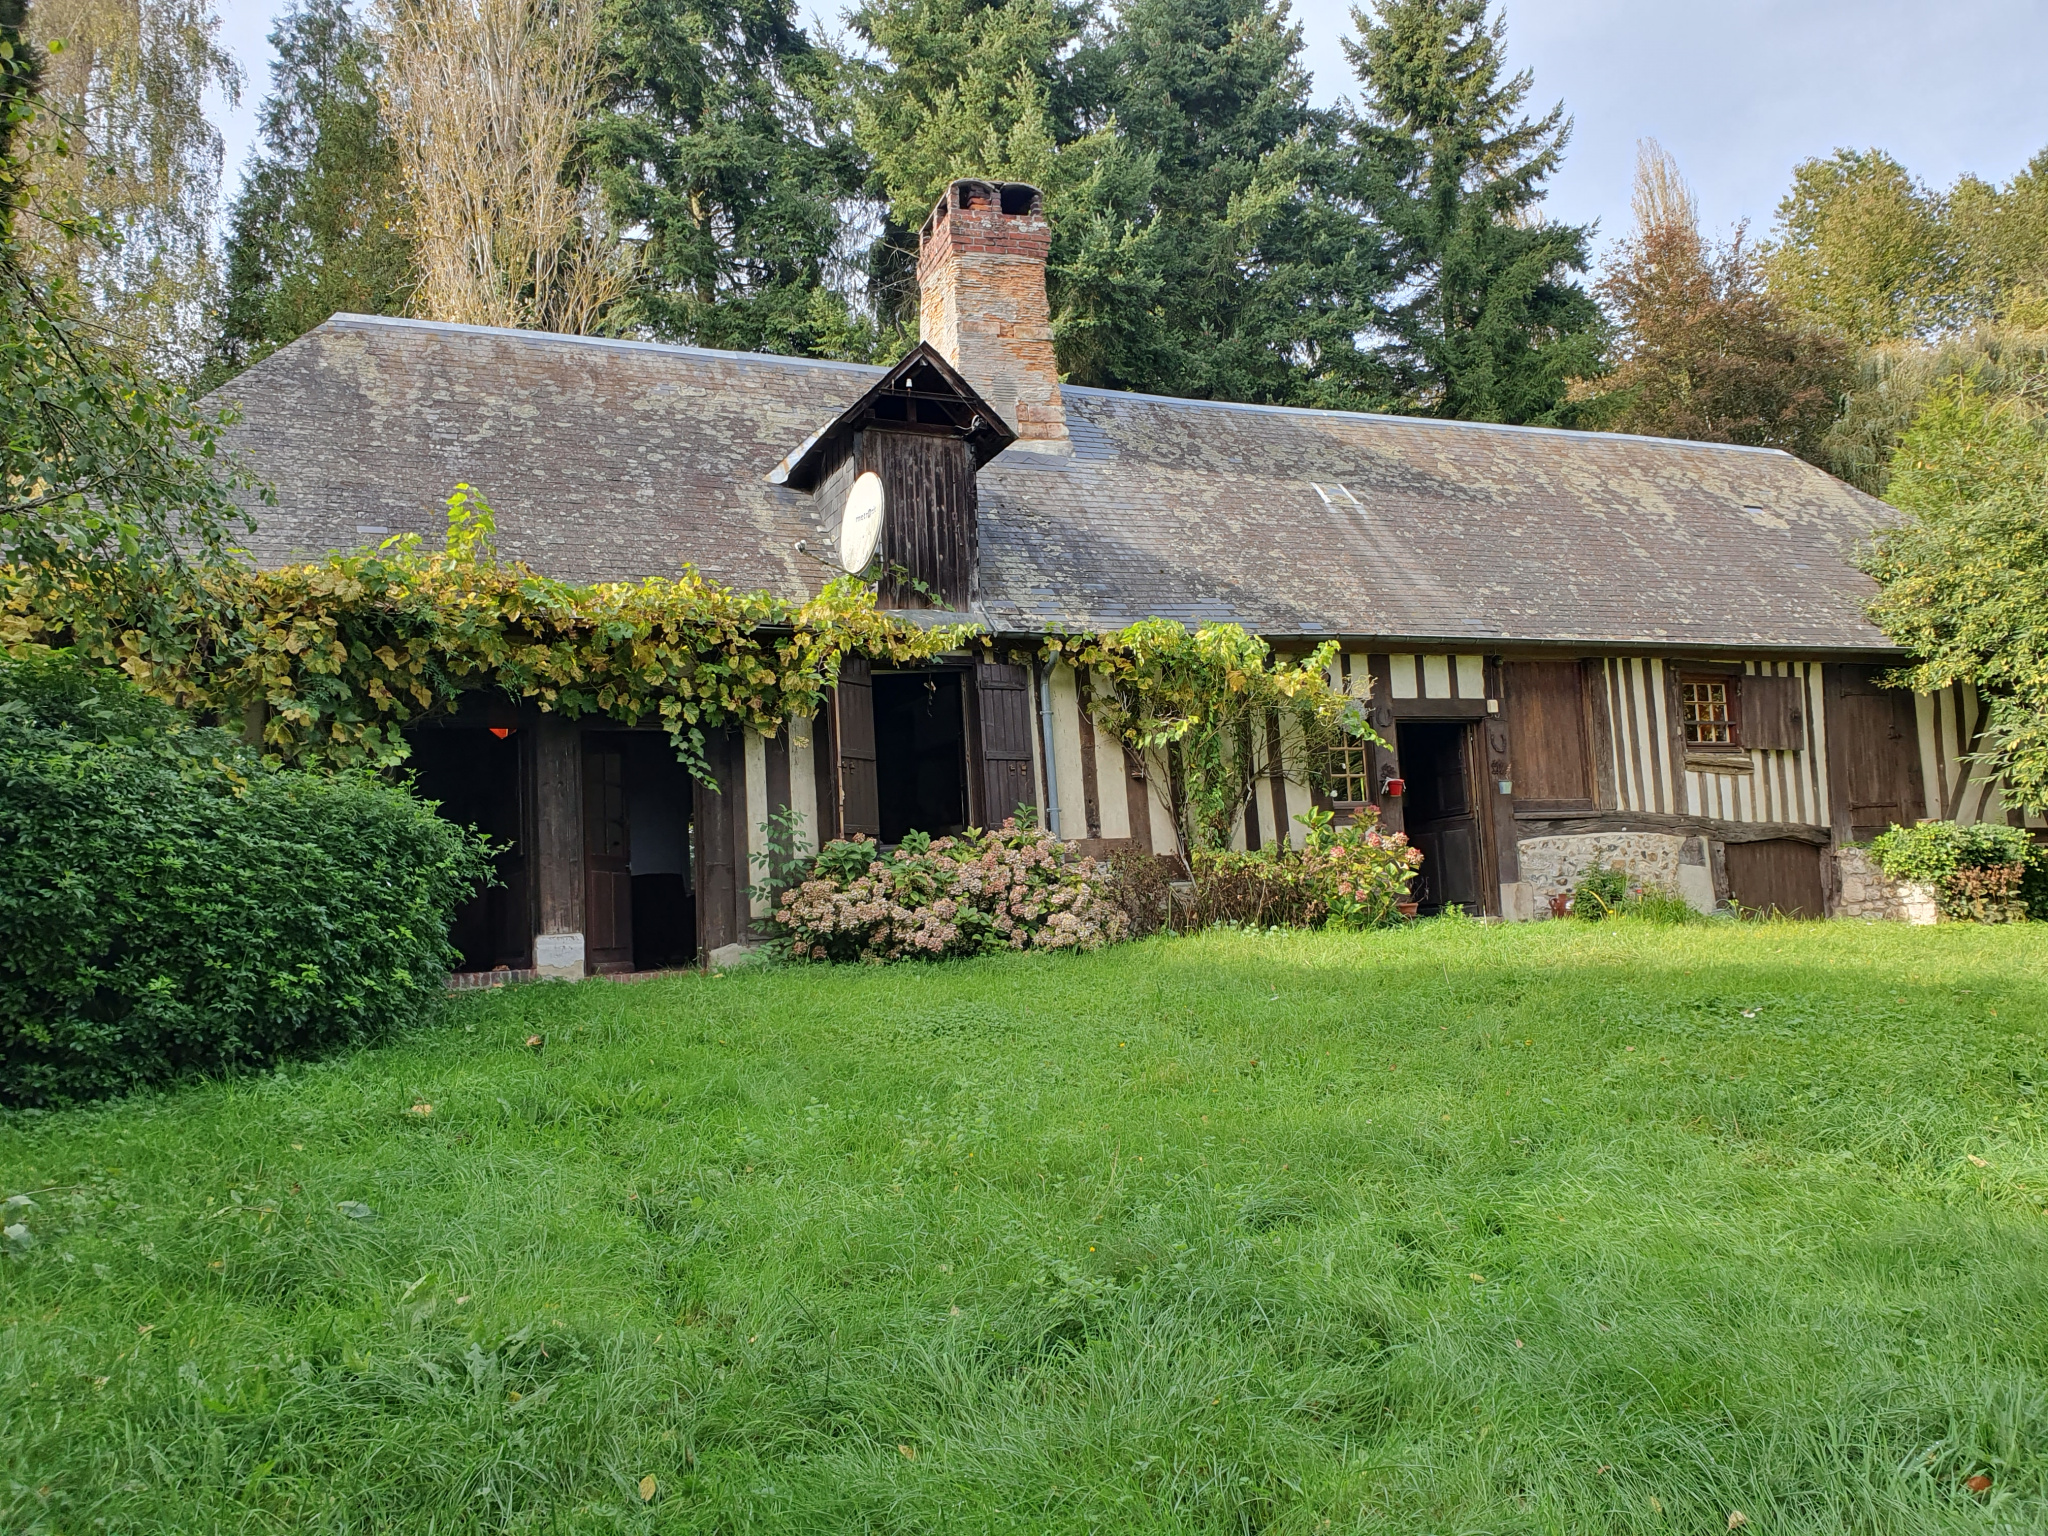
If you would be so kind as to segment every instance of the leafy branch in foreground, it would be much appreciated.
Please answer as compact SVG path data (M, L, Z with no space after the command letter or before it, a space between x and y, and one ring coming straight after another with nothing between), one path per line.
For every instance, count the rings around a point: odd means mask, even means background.
M54 571L110 562L159 568L175 577L191 564L223 564L234 532L250 526L241 497L268 498L267 489L220 452L219 439L233 415L201 409L180 389L154 379L123 349L107 344L74 286L39 269L16 225L24 201L36 182L38 164L64 156L64 145L43 131L38 95L39 61L20 35L19 20L0 9L0 123L4 123L4 179L0 179L0 559ZM36 217L81 238L105 239L106 229L76 207L39 206Z

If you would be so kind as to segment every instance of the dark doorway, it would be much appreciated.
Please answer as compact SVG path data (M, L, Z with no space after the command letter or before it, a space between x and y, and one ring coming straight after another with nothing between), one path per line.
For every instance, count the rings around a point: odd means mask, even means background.
M607 973L688 965L696 955L696 918L691 859L692 782L663 734L608 732L585 735L583 759L586 957L592 969Z
M1484 909L1479 873L1479 830L1473 787L1471 726L1465 722L1400 722L1396 728L1398 758L1405 783L1404 825L1411 843L1425 855L1413 892L1422 914L1433 914L1455 905L1475 915Z
M961 833L968 821L965 718L962 679L959 672L875 673L872 682L881 842L893 844L915 829L936 836Z
M493 860L498 883L480 892L458 911L449 933L463 971L487 971L500 967L523 969L530 965L532 922L526 849L522 838L523 740L514 728L436 727L418 731L412 738L411 765L421 797L438 802L443 818L485 833L499 849Z
M1827 695L1828 757L1836 836L1847 841L1867 841L1895 825L1911 826L1926 814L1915 701L1911 692L1878 686L1883 669L1844 665L1830 668Z

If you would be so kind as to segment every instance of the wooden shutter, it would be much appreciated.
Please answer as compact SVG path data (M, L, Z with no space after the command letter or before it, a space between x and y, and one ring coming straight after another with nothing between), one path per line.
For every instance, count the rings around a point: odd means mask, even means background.
M846 657L842 664L832 712L839 785L839 836L849 838L862 834L879 839L880 830L879 789L870 661L862 657Z
M1792 839L1774 839L1750 842L1730 842L1725 845L1725 862L1731 898L1742 906L1766 913L1775 911L1787 916L1815 919L1825 916L1821 849L1816 845Z
M1803 750L1806 744L1805 717L1806 706L1803 681L1797 677L1745 676L1740 680L1739 735L1741 747L1763 750Z
M1595 795L1588 711L1588 692L1580 663L1575 661L1510 661L1504 667L1504 708L1508 725L1515 804L1544 809L1594 809Z
M982 664L974 669L980 742L980 777L983 813L992 826L999 826L1022 805L1037 808L1033 764L1033 724L1028 673L1022 665Z
M630 970L632 966L632 929L630 845L623 752L586 745L583 761L585 910L586 962L595 970Z

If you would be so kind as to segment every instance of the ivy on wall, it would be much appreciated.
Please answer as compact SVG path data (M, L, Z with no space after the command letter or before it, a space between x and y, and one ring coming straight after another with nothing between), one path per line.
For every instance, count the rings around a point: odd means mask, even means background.
M331 768L394 765L406 757L405 726L455 707L463 693L488 686L571 718L599 716L627 725L662 724L691 770L706 777L704 731L741 723L772 737L792 715L814 715L849 652L892 665L913 664L963 644L971 626L918 628L877 610L874 588L843 577L803 604L733 591L686 569L680 577L575 587L495 556L489 505L466 485L450 496L446 546L430 551L416 535L398 536L376 548L269 571L214 565L170 603L146 569L47 562L0 570L0 643L64 645L121 669L158 699L231 723L260 721L265 755L275 763Z
M1386 745L1367 722L1363 702L1331 683L1339 647L1331 640L1299 659L1275 653L1266 641L1234 624L1207 624L1192 632L1176 621L1154 618L1102 635L1048 636L1040 655L1090 673L1096 720L1125 745L1143 756L1169 755L1174 771L1174 811L1186 852L1225 849L1257 786L1277 770L1317 791L1325 791L1333 748L1348 740ZM1277 732L1283 749L1276 756L1271 749Z

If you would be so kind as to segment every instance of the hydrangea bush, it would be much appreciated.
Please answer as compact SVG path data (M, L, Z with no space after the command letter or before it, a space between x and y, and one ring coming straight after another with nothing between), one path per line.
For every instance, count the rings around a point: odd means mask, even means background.
M999 830L936 839L914 832L887 853L866 837L828 843L794 885L782 892L772 918L798 960L875 963L1029 949L1095 949L1127 937L1128 918L1116 898L1109 865L1076 853L1048 833L1010 821Z

